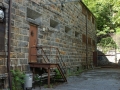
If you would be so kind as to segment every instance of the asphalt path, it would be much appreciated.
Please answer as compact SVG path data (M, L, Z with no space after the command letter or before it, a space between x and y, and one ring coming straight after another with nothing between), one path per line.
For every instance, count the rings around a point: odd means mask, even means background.
M66 83L62 83L58 85L56 85L51 88L49 88L41 87L41 89L38 87L37 89L37 87L34 89L32 90L116 90L120 90L120 69L116 68L117 69L109 68L102 68L98 69L88 70L76 76L71 76L67 78L68 82Z

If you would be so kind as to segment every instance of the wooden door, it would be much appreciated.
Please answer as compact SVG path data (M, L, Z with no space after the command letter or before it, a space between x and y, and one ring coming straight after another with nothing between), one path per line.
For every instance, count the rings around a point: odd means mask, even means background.
M93 52L93 62L94 66L97 66L97 51Z
M37 48L36 50L37 42L37 26L33 25L30 25L30 31L29 44L29 62L37 62L37 55L36 57L37 53Z

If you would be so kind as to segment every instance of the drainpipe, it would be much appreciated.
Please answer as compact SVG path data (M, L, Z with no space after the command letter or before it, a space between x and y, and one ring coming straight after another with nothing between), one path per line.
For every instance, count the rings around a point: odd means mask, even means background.
M88 57L88 42L87 42L88 41L87 38L88 38L88 35L87 34L89 32L87 31L87 26L89 26L87 25L87 12L85 16L86 17L86 63L88 67L88 58L87 58ZM87 68L89 68L87 67Z
M12 85L11 78L10 65L10 40L11 36L10 38L11 32L11 4L12 0L9 0L9 6L8 19L8 40L7 44L8 42L7 48L8 52L7 61L7 68L8 76L9 90L12 90Z

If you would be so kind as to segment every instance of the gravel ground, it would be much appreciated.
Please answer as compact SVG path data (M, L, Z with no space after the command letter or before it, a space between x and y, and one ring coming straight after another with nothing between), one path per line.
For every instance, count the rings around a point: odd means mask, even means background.
M32 90L120 90L120 69L116 69L108 68L110 69L104 68L100 69L97 69L91 70L84 72L81 74L77 76L72 76L66 79L69 81L67 83L63 83L55 86L53 88L49 88L41 87L41 89L38 87L37 87L34 89Z

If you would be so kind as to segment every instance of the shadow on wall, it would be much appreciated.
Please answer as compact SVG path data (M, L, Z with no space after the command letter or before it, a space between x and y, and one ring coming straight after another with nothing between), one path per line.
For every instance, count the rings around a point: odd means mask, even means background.
M107 65L111 66L116 64L111 62L110 62L104 53L98 50L97 51L97 60L98 66L109 66Z

